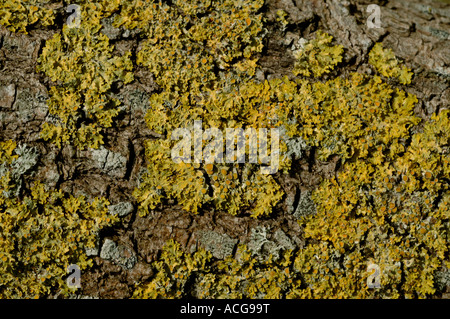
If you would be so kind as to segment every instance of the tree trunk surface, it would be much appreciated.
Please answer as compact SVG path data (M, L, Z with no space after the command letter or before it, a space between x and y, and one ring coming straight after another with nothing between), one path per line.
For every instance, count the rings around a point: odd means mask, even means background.
M37 148L40 156L34 179L42 180L49 186L76 195L84 195L90 198L104 196L113 204L130 201L134 207L133 212L124 217L121 226L101 234L102 243L107 238L127 248L139 260L132 269L128 270L98 256L94 256L94 265L84 276L82 295L103 298L127 298L131 296L135 282L142 281L152 276L151 264L166 241L173 238L188 252L196 246L200 232L207 230L229 235L240 243L246 242L253 227L266 226L273 230L281 229L298 248L304 244L303 231L292 215L293 204L301 192L315 189L323 179L334 175L337 169L337 158L325 164L311 158L300 163L299 169L288 178L280 178L279 182L286 194L277 212L269 218L257 220L247 216L236 216L212 210L196 215L189 214L173 203L154 211L150 216L140 217L136 212L136 202L131 193L137 187L139 171L146 167L144 141L157 135L147 128L144 118L145 102L158 87L151 73L142 67L134 66L135 81L117 89L117 94L127 107L135 104L134 112L130 108L106 131L104 148L108 158L120 159L119 164L109 163L107 159L93 156L92 150L81 151L70 145L58 148L40 138L41 127L48 117L46 102L52 82L48 77L36 71L37 60L45 43L56 31L48 28L34 28L27 35L11 32L1 25L0 30L0 142L11 139ZM264 12L269 32L265 41L265 49L259 60L258 77L268 79L286 76L292 78L294 59L291 46L301 38L309 39L312 33L321 29L332 35L337 43L345 47L345 60L339 70L343 74L354 71L369 73L368 53L377 41L391 49L415 73L412 83L403 89L417 96L416 114L426 120L441 109L448 108L450 97L450 6L444 2L425 0L406 1L394 0L381 1L293 0L267 0ZM115 54L137 49L140 41L137 37L115 39ZM367 23L370 13L366 12L367 6L374 3L381 7L380 28L368 28ZM281 9L288 13L290 23L286 31L282 32L276 23L277 13Z

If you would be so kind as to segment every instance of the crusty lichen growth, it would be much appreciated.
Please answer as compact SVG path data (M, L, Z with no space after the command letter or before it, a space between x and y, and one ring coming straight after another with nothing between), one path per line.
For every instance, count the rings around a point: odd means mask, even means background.
M217 77L216 68L250 75L254 75L256 59L253 54L262 50L262 22L261 15L258 11L264 3L260 0L251 0L237 1L233 0L209 1L174 1L170 4L158 1L133 1L125 1L122 5L122 13L116 20L115 26L123 26L130 29L139 28L147 38L142 44L137 54L137 63L146 66L156 77L156 82L167 91L171 91L174 99L179 98L178 94L188 94L193 100L203 86L209 87Z
M400 63L398 59L396 58L392 49L386 48L388 49L383 48L382 43L376 43L372 49L369 54L369 63L383 76L389 78L397 78L401 84L410 84L413 74L410 69Z
M139 284L133 294L133 298L148 298L152 299L161 298L180 298L186 296L186 288L188 281L192 279L196 272L208 271L208 263L211 258L211 254L203 249L198 251L193 254L187 254L182 251L179 244L171 239L164 247L159 260L153 264L157 272L153 279L148 283Z
M89 203L83 196L75 197L56 190L49 190L37 180L30 190L23 197L11 196L12 190L16 189L17 181L14 177L14 168L19 156L16 151L16 143L12 141L0 142L0 166L6 168L0 176L0 259L1 278L0 283L0 298L40 298L59 291L64 294L70 291L64 280L67 274L67 267L71 264L77 264L82 270L92 264L92 260L88 259L85 253L85 249L94 247L98 231L102 228L113 223L118 218L108 214L108 201L103 198L97 198Z
M271 175L261 173L260 165L249 163L226 163L225 138L227 128L263 128L272 126L269 117L274 116L277 98L271 90L272 85L279 85L277 81L258 84L252 82L243 84L231 90L212 90L206 91L196 104L181 104L174 110L167 108L152 108L147 114L146 118L149 127L167 135L166 139L152 140L148 141L146 156L149 163L148 172L143 177L143 181L134 194L140 203L140 214L146 214L150 209L154 209L165 197L176 198L184 209L196 213L203 205L211 203L219 209L225 210L232 214L237 214L244 209L249 209L254 217L271 214L272 209L281 198L282 194L279 186ZM203 129L216 128L225 133L219 139L224 147L222 162L206 163L204 153L201 163L192 163L176 162L171 158L172 151L178 140L172 138L172 131L178 127L186 127L192 129L193 122L198 119L203 121ZM289 159L281 158L281 167L285 164ZM211 142L203 137L205 146ZM248 147L246 147L247 162L249 157ZM271 144L270 138L267 144Z
M342 61L343 46L339 45L335 46L331 44L333 39L332 36L319 30L316 34L314 39L302 44L302 47L293 52L296 59L294 66L293 73L295 75L312 76L319 77L324 74L329 73L338 63Z
M393 157L397 154L404 151L401 142L408 136L409 128L421 120L413 115L413 108L417 101L416 97L393 88L381 80L378 76L368 77L358 73L354 73L347 79L337 78L324 83L318 82L311 84L305 80L299 81L301 94L299 97L301 106L296 110L303 121L301 134L304 140L317 147L317 153L320 160L326 161L330 155L338 154L344 162L353 158L364 158L372 154L374 164L380 163L379 159L384 156L382 152L383 145L393 145L389 150L389 155Z
M287 28L289 24L289 23L288 19L285 18L288 17L288 13L285 11L281 9L276 11L277 16L276 21L280 24L280 28L283 33Z
M292 251L286 251L277 263L271 258L260 263L244 245L240 245L237 252L237 257L229 256L215 263L210 253L202 249L192 254L188 254L182 251L180 245L171 239L164 247L161 256L154 264L157 272L150 282L137 284L133 298L183 298L190 297L206 299L213 298L267 298L271 299L284 297L291 298L298 297L301 281L297 273L292 270Z
M325 83L303 84L306 108L301 107L303 124L302 135L306 141L317 147L318 158L324 160L336 153L342 160L343 166L336 178L324 181L320 187L313 192L313 199L317 206L317 213L302 219L306 237L314 240L299 253L296 260L296 268L303 273L310 287L302 292L302 296L319 298L354 297L366 298L372 296L393 298L406 297L426 297L436 292L433 277L448 256L449 211L447 207L449 198L448 188L450 124L448 109L433 115L430 122L426 123L422 132L411 135L411 128L422 120L412 113L418 98L385 84L378 76L370 78L355 73L348 81L338 78ZM381 267L381 288L375 292L368 289L366 283L368 263L375 263ZM379 56L378 64L380 70L392 70L394 57L389 54L386 68L380 67L383 61L376 46L370 56ZM394 76L394 73L384 73L383 76Z
M175 129L182 128L191 128L195 120L202 120L203 129L216 128L223 132L223 143L225 152L225 128L271 128L267 116L273 113L274 104L270 100L269 84L246 83L254 75L257 60L254 55L262 50L262 20L258 10L262 7L263 1L236 1L224 0L213 4L208 1L193 4L177 0L172 4L148 2L137 10L141 13L136 21L118 18L117 23L129 28L140 27L148 37L138 54L137 62L146 66L156 75L156 82L165 90L150 97L150 109L146 115L147 126L154 131L167 136L162 139L148 141L146 156L149 163L148 173L143 176L143 181L134 193L140 204L139 211L143 216L166 198L174 198L187 210L195 213L206 204L211 204L220 209L236 214L245 209L249 210L252 216L268 215L282 196L280 188L272 177L260 173L258 164L232 164L224 161L206 164L203 156L200 163L176 163L171 157L171 151L177 142L171 138ZM148 23L147 19L156 19L157 23ZM130 2L127 10L136 4Z
M18 31L27 34L27 26L34 25L39 22L43 26L48 26L54 24L55 14L55 10L54 12L55 5L54 1L48 0L0 0L0 24L5 26L9 29L14 32Z
M155 266L158 275L137 288L135 297L217 297L397 298L427 297L435 293L440 269L449 267L449 156L450 112L443 108L425 124L413 112L418 99L392 85L411 83L412 73L395 58L393 51L377 43L369 53L369 62L377 72L373 77L354 72L346 77L331 78L326 82L306 78L274 79L261 83L254 81L258 53L262 52L265 31L261 11L263 0L179 1L102 0L94 2L80 1L82 15L80 28L65 27L47 42L39 59L39 67L55 84L50 91L49 110L56 120L43 126L43 137L58 144L71 143L79 147L98 147L103 141L101 130L113 125L114 117L119 113L118 101L111 97L113 83L133 81L131 55L114 56L108 38L100 32L102 18L114 17L114 26L133 30L142 40L136 54L137 63L150 69L162 90L151 95L145 119L149 128L164 137L145 142L148 168L135 192L140 214L144 215L171 197L187 211L197 213L205 207L224 210L232 214L246 212L255 217L270 215L284 194L273 175L260 174L259 163L206 162L188 163L173 161L171 152L177 142L175 130L181 128L191 129L195 120L202 120L202 129L216 128L224 133L227 128L280 128L284 136L280 143L280 173L288 173L304 149L311 148L318 160L326 161L337 154L342 164L335 177L325 180L311 194L308 213L296 213L305 231L306 244L300 250L273 251L270 259L259 260L246 247L240 247L236 255L215 261L204 249L192 254L183 253L177 243L169 242ZM2 238L1 260L6 280L13 288L0 287L0 293L7 297L30 297L50 292L48 284L58 286L69 261L87 266L83 247L96 245L92 230L106 225L107 202L100 198L90 204L84 199L65 195L58 191L48 191L37 182L31 193L18 197L18 179L14 177L15 144L1 143L1 195L0 199ZM325 33L319 30L313 39L302 43L302 48L295 52L294 76L319 77L328 74L341 62L344 49ZM34 8L35 2L30 0L21 5L16 1L9 1L2 9L2 24L23 32L40 18L43 25L51 24L53 13ZM381 268L381 289L367 289L368 263L376 263ZM42 228L44 224L65 225L70 232L59 232ZM53 244L75 253L67 255L51 249ZM19 247L19 257L13 257L12 248ZM80 240L77 245L68 239L74 236Z
M262 84L250 82L240 85L237 96L256 91L259 120L277 126L283 125L291 138L297 136L314 148L319 159L324 161L337 154L341 159L342 167L335 178L326 180L311 194L316 206L315 212L303 216L300 221L305 230L306 245L294 254L295 260L290 266L304 278L305 285L295 291L295 297L312 298L373 298L428 297L436 291L434 276L448 258L449 204L450 196L448 191L450 122L448 109L433 116L420 133L412 134L411 129L422 122L413 112L417 98L387 84L378 76L369 77L355 72L348 79L336 78L323 83L304 80L275 79ZM374 290L367 287L367 265L374 262L381 267L381 288ZM255 288L253 295L243 294L239 285L235 284L226 292L234 296L261 296L261 287ZM208 292L220 276L216 270L202 277ZM234 284L240 271L232 271L233 276L226 281ZM226 260L236 266L237 261L231 256ZM253 103L247 94L243 105ZM240 105L238 97L233 102L233 106ZM240 113L251 109L247 105Z
M449 154L445 147L450 139L449 113L446 109L424 126L424 132L413 135L410 143L404 143L403 150L390 156L390 150L396 149L395 143L382 144L373 152L361 159L346 164L336 177L325 181L312 195L318 206L316 215L307 217L302 221L305 226L305 234L308 239L320 240L318 244L309 245L298 257L296 262L298 269L306 269L305 279L312 285L305 296L322 297L358 297L365 298L373 295L384 298L417 297L426 297L433 294L436 289L433 278L437 270L448 257L448 237L450 212L448 206L450 195L448 191ZM381 288L375 292L368 290L365 281L368 274L365 270L369 261L381 267ZM312 256L320 256L321 263L312 262ZM391 133L380 131L381 137ZM327 275L327 281L319 280Z
M86 147L98 148L103 142L102 129L112 126L114 117L119 113L119 101L111 96L110 92L113 84L119 81L126 83L133 81L132 64L129 52L120 57L111 55L113 47L109 45L108 37L98 31L101 29L100 18L108 16L116 8L103 6L101 2L81 5L80 27L69 27L65 24L61 33L56 33L53 38L48 40L38 60L38 70L44 72L57 84L50 89L49 112L57 119L56 123L44 123L42 130L42 137L53 142L59 147L65 144L70 143L82 149Z

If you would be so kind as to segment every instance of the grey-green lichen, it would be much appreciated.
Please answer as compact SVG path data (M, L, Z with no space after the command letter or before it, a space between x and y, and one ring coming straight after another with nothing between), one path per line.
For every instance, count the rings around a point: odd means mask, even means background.
M131 249L123 245L115 243L113 240L106 239L101 249L100 253L100 257L106 260L112 261L114 263L126 269L132 269L137 261L137 257L131 250Z
M38 161L39 154L36 148L27 146L26 144L20 144L14 151L16 156L11 163L5 162L0 164L0 178L6 175L8 171L12 180L13 187L8 191L4 191L3 196L8 198L13 196L15 197L19 196L20 191L22 187L23 180L22 176L30 172L36 165Z
M134 209L133 204L130 202L120 202L120 203L113 205L108 206L108 209L112 215L116 215L120 217L126 216L127 215L131 213Z
M237 239L232 239L229 235L225 234L221 234L217 232L213 231L199 231L199 242L206 250L211 252L213 257L220 259L224 259L225 257L233 255L234 250L238 241Z
M109 174L116 176L123 176L126 171L126 167L127 159L121 154L117 152L114 152L102 146L97 149L92 149L91 154L92 158L95 163L95 165L103 171Z
M437 287L440 291L442 291L446 288L444 287L450 286L450 270L448 269L445 270L437 271L435 276L435 280Z
M257 256L258 260L267 260L268 258L272 258L277 261L281 256L283 251L287 250L291 250L295 249L295 246L288 236L280 229L278 229L272 234L269 228L264 226L257 226L251 229L251 231L247 245L252 254Z
M300 193L300 196L299 201L293 215L296 219L300 219L303 217L310 215L315 214L316 210L316 206L314 202L311 198L311 192L306 190Z
M16 99L15 97L14 110L16 115L23 123L27 123L35 119L38 115L43 116L47 115L48 111L48 107L46 103L48 96L41 92L34 92L27 88L23 89L18 89Z

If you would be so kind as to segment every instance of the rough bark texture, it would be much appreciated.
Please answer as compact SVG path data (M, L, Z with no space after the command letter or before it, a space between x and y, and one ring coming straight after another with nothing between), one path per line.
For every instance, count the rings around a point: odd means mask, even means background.
M147 97L158 88L147 69L135 66L135 81L129 85L116 88L116 93L127 110L105 134L106 138L104 147L97 151L81 151L67 145L60 149L40 139L41 126L48 115L46 104L51 81L42 74L36 72L36 60L45 43L55 32L50 29L34 29L27 35L11 32L0 26L0 140L12 139L38 148L40 156L36 178L44 181L47 185L75 194L83 194L89 197L106 196L112 204L128 202L133 204L132 212L122 217L121 226L103 232L100 237L101 251L107 238L114 241L127 260L134 256L136 262L127 268L112 259L102 258L102 252L94 252L95 266L83 275L83 295L102 298L130 298L135 283L149 278L152 274L150 265L167 239L174 238L188 251L197 247L200 232L210 230L227 235L241 243L245 243L252 228L257 225L268 226L273 230L282 229L297 247L303 246L302 231L292 214L303 191L313 189L323 179L334 175L337 169L338 157L328 163L318 162L311 153L295 168L291 178L276 176L286 195L270 219L256 220L246 216L238 217L212 210L196 215L186 213L174 204L160 209L144 218L138 216L132 193L137 184L138 172L145 167L144 140L157 136L147 128L144 119ZM415 73L412 85L404 88L419 98L415 113L426 120L440 108L448 107L450 98L450 6L436 1L393 1L281 0L268 0L264 10L269 31L259 63L261 69L256 75L261 79L290 75L293 65L292 44L302 37L306 38L317 29L322 29L332 35L346 50L344 65L338 72L367 71L368 52L377 41L392 49ZM105 28L115 43L117 55L129 49L136 51L140 41L132 35L126 38ZM369 13L365 13L367 6L375 2L381 6L381 29L369 29L366 24ZM292 23L284 33L276 23L276 13L280 8L287 12Z

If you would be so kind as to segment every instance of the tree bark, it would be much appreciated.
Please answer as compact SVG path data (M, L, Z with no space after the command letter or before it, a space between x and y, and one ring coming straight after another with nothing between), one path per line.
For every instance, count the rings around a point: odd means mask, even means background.
M444 2L427 0L415 1L392 0L388 1L288 0L267 0L264 8L269 32L266 39L266 49L260 57L260 71L256 74L260 80L291 75L293 64L292 45L302 38L308 39L316 30L321 29L332 35L345 49L345 60L338 72L344 75L350 71L370 72L367 62L370 49L378 42L393 50L415 73L412 84L403 88L419 98L415 113L426 120L441 109L450 107L450 6ZM129 110L107 131L105 149L94 156L92 150L80 151L69 145L60 149L40 139L41 126L49 117L46 101L52 82L42 74L36 72L36 61L45 43L55 33L55 29L35 28L27 35L11 32L0 25L0 141L13 139L19 144L25 143L38 149L40 158L34 179L40 179L51 187L58 188L75 195L82 194L90 198L105 196L114 204L125 202L135 203L132 193L138 182L138 174L145 165L144 141L155 136L146 126L144 119L145 105L149 95L157 89L152 74L140 67L135 68L135 82L118 89L118 96L125 105L133 106L133 113ZM312 174L306 161L301 176L292 176L280 182L287 195L281 206L282 210L269 219L256 221L249 217L236 217L212 210L196 216L188 214L175 205L171 205L145 218L138 217L135 210L123 218L123 226L101 235L128 247L139 259L137 265L129 271L99 257L95 257L95 265L86 276L83 294L103 298L129 298L135 281L147 279L152 273L149 266L167 239L174 238L187 250L195 246L199 231L211 230L227 234L243 243L249 235L250 229L258 225L283 230L297 247L303 246L302 230L290 214L300 191L314 188L323 177L333 175L337 164L335 160L328 163L314 163L316 169ZM370 28L366 25L370 15L366 10L371 3L380 6L380 28ZM139 47L138 38L118 38L116 44L116 52ZM285 31L280 30L276 12L281 9L288 13L289 24ZM113 166L110 159L117 159Z

